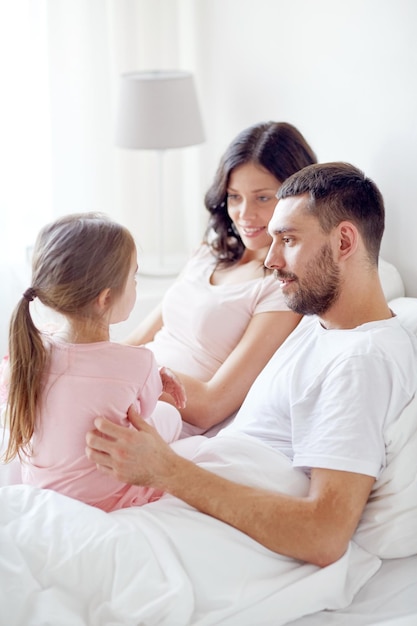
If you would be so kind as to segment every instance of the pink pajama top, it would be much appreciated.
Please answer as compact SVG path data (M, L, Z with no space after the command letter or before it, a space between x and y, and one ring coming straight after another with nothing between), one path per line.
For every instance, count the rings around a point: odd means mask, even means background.
M128 408L133 402L137 405L142 417L152 422L152 415L162 390L162 385L155 359L151 351L143 347L136 347L107 342L84 344L62 343L48 336L45 341L49 347L50 359L45 377L45 385L32 443L33 454L23 463L22 476L24 483L54 490L107 511L124 507L143 504L162 495L153 490L124 484L100 472L85 454L87 432L94 428L93 423L95 417L102 415L118 424L132 427L126 417ZM158 411L159 424L155 424L162 436L169 442L178 437L181 427L180 413L168 403L159 402L163 410Z

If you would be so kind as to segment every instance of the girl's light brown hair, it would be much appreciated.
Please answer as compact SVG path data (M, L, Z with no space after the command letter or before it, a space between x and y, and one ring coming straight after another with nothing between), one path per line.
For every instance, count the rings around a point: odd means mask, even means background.
M42 335L33 322L30 311L30 300L36 296L44 305L73 320L94 319L94 302L103 290L109 288L114 296L121 294L125 286L135 250L134 238L126 228L108 219L106 215L99 213L78 213L62 217L47 225L40 231L35 244L32 263L32 280L30 288L23 295L12 313L9 329L9 357L10 377L7 410L10 432L9 442L4 459L7 463L16 456L30 453L30 442L35 426L36 413L39 409L43 378L48 358Z

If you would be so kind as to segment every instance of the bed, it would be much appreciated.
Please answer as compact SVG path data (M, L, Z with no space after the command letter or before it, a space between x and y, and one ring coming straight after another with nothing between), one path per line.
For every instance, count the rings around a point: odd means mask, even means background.
M328 567L320 568L272 553L235 529L197 511L169 495L144 507L127 509L108 514L56 493L19 484L19 473L17 465L0 466L0 622L3 626L79 626L135 625L200 626L220 624L226 626L321 626L364 625L409 626L417 624L417 399L413 399L386 436L388 465L375 486L356 533L343 557ZM178 452L190 456L202 466L236 481L302 495L308 487L307 479L301 471L291 467L287 459L251 438L235 434L178 441ZM417 298L405 297L401 279L393 266L381 261L380 270L385 292L392 309L417 334Z

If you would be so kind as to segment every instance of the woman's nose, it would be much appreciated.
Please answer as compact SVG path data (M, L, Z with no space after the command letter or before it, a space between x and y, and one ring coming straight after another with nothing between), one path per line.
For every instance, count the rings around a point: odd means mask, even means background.
M255 208L254 203L247 199L243 199L241 203L239 209L239 213L241 218L244 217L244 218L251 217L255 214Z

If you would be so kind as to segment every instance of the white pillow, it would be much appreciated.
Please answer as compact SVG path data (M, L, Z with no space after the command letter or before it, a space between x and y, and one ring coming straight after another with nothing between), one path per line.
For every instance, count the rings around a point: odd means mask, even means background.
M397 558L417 554L417 396L415 396L396 421L386 430L385 437L387 456L387 464L380 477L375 483L354 538L357 543L368 551L382 558Z
M370 497L355 535L355 541L370 552L382 558L399 558L417 553L417 394L407 406L396 421L384 432L387 457L387 464L380 477L375 483ZM401 297L389 302L391 309L395 312L402 323L417 334L417 298Z
M405 297L399 297L389 301L389 305L392 310L398 317L402 323L413 331L417 336L417 298Z
M400 297L404 297L405 293L404 284L399 272L395 266L380 257L378 264L378 271L383 290L387 301Z

